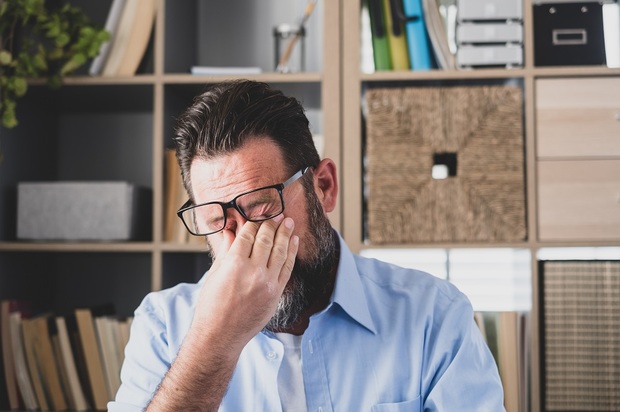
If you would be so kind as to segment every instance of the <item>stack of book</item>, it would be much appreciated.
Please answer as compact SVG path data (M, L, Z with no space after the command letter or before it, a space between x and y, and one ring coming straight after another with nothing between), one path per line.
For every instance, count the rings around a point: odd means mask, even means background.
M71 314L62 316L49 313L34 314L30 309L29 303L16 300L2 300L0 304L1 339L4 387L0 388L0 395L7 391L8 405L2 406L14 410L24 409L31 410L106 410L108 401L113 399L120 385L120 370L124 357L124 349L129 337L129 329L132 318L121 319L113 315L114 310L110 305L88 308L76 308Z
M362 20L370 27L363 27L362 30L370 31L370 35L365 37L371 39L372 45L374 71L397 70L427 70L435 68L448 69L455 69L455 63L454 56L449 46L446 25L435 0L366 0L363 7L363 13L369 16Z
M113 0L106 21L105 28L111 35L111 39L102 46L99 55L92 61L89 72L93 76L134 76L144 56L152 34L155 18L157 0Z

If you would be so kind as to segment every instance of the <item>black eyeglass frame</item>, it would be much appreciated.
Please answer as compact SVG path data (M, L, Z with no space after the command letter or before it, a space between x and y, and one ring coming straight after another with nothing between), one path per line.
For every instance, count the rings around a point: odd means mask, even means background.
M244 219L253 222L259 222L275 218L277 216L283 213L285 209L285 205L282 190L304 176L310 167L304 167L284 182L255 189L242 193L236 196L229 202L219 202L215 201L203 203L197 205L193 205L191 199L187 200L176 213L183 223L188 232L195 236L208 236L219 232L225 229L227 221L227 209L233 208L239 212ZM278 213L259 219L250 219L237 204L237 199L245 195L270 188L275 188L278 192L281 203L281 209ZM221 205L224 219L221 229L206 233L196 233L190 229L190 228L183 217L184 212L207 205L215 205L213 204Z

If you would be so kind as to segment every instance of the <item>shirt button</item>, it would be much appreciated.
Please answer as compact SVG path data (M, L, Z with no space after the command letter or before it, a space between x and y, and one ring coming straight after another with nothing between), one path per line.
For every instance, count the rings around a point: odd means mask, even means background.
M277 359L278 356L276 352L272 351L268 352L267 352L266 356L268 360L273 360Z

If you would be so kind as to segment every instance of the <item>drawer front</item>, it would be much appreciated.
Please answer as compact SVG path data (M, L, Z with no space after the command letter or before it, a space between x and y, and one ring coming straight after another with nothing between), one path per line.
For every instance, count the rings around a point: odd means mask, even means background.
M620 240L620 160L578 160L576 161L538 161L538 200L539 240Z
M586 78L584 79L541 79L536 81L536 137L538 158L569 157L595 157L620 156L620 78Z

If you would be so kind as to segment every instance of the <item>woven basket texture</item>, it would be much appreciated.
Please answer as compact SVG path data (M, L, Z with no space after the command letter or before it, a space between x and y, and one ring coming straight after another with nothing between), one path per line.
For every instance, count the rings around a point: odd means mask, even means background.
M425 242L517 241L526 239L522 92L518 86L477 86L377 88L368 90L365 95L367 111L366 120L366 158L365 193L367 205L367 239L374 244L395 244ZM443 179L434 179L431 174L436 153L456 153L456 175Z

